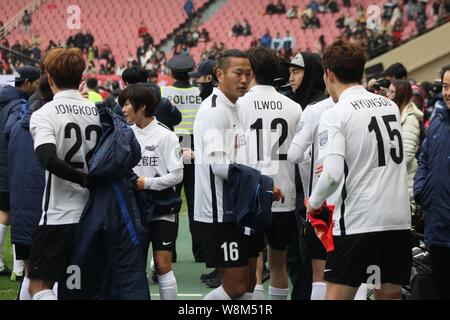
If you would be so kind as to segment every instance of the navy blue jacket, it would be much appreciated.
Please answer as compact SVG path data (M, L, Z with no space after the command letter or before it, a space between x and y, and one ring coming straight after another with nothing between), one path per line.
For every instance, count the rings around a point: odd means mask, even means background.
M16 123L11 130L9 139L8 160L9 186L10 198L11 232L12 243L30 247L35 234L42 214L42 201L45 184L45 171L37 157L33 145L33 140L29 130L29 125L34 106L32 106L24 116L24 118Z
M263 175L257 170L247 166L236 164L230 164L228 174L228 178L224 183L224 222L235 222L247 235L254 234L256 230L264 230L268 228L272 221L272 213L273 193L274 183L272 178Z
M422 146L418 164L418 168L414 181L414 193L416 201L423 207L426 212L424 217L425 221L425 240L428 245L435 245L450 248L450 141L450 118L448 108L438 110L429 127L427 137Z
M149 300L150 296L146 272L147 249L149 244L148 235L142 224L142 216L136 204L134 189L135 185L131 180L132 168L137 165L141 158L141 150L132 130L124 121L110 111L105 105L98 104L103 133L99 143L94 152L89 164L88 185L90 196L78 224L74 247L70 261L70 265L76 265L80 267L82 275L81 280L81 289L75 290L68 290L66 286L60 285L59 292L61 299L89 300L93 299L134 300Z
M20 119L20 113L25 103L26 104L27 96L25 92L17 88L10 86L4 86L0 93L0 192L8 193L8 144L9 134L13 124Z

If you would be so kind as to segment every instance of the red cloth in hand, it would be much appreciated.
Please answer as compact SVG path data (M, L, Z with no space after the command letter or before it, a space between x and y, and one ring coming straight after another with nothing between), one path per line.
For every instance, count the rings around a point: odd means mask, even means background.
M335 207L334 205L329 205L325 202L321 207L310 214L308 214L308 219L325 248L327 253L334 251L333 228L334 224L332 218ZM325 210L329 212L324 216L328 216L328 221L324 221L323 217L325 212ZM305 199L305 204L309 200Z

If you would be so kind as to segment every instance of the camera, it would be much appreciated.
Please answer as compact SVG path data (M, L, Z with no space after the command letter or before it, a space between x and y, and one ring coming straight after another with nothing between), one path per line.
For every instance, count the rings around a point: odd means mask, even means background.
M391 83L390 80L382 78L380 80L379 78L373 86L374 89L379 90L382 88L388 89Z

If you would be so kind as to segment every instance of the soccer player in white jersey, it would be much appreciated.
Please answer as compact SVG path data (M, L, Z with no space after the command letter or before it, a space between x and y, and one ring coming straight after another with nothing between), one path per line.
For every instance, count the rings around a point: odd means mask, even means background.
M123 107L123 111L128 123L133 124L132 128L138 141L141 146L142 158L138 165L133 169L138 176L136 190L147 190L162 191L169 188L173 188L183 180L183 166L180 147L177 136L168 128L157 120L154 115L156 106L156 98L151 90L141 85L130 85L120 95L119 102ZM155 265L159 286L161 300L175 300L177 296L177 284L175 276L172 270L172 254L177 234L177 213L168 212L167 215L152 216L149 228Z
M285 203L275 202L272 207L273 217L272 224L266 232L269 246L268 251L270 274L269 296L271 300L286 300L289 293L289 286L286 265L287 248L290 243L292 233L291 229L295 223L295 206L296 200L295 177L295 166L287 160L287 152L295 133L302 111L300 105L283 95L277 92L273 86L273 82L280 66L280 61L276 54L273 50L262 47L251 48L247 53L253 72L253 76L249 90L237 103L246 136L249 165L259 170L264 174L273 178L275 185L279 186L285 195Z
M52 290L54 284L66 273L70 257L77 225L89 196L88 190L84 188L90 155L100 138L101 134L98 111L95 105L82 97L78 90L85 67L85 62L79 49L54 49L47 54L43 61L43 67L48 77L49 84L54 94L54 100L32 114L30 125L30 131L33 137L35 149L37 156L46 170L46 182L43 200L43 213L38 231L32 244L30 255L30 281L29 290L34 300L57 300Z
M215 73L219 83L218 88L214 88L212 95L203 102L197 114L194 125L194 138L196 154L195 183L195 205L194 216L203 245L205 256L205 263L208 268L218 268L223 284L208 294L204 299L209 300L250 299L255 285L256 265L259 250L258 246L260 242L257 237L245 235L235 223L224 223L223 196L223 182L228 178L228 165L232 162L245 163L245 139L236 105L237 100L245 94L251 79L252 71L250 63L245 53L239 50L229 50L221 55ZM282 195L281 191L275 187L274 192L275 201L281 199Z
M406 178L406 168L402 143L400 118L398 107L391 101L381 96L369 92L361 86L366 59L364 51L359 45L342 40L337 40L327 48L323 56L323 62L325 73L324 79L331 96L336 105L323 113L319 127L319 159L323 160L323 171L311 196L306 205L309 214L320 207L338 188L340 179L344 179L341 195L337 202L333 217L334 252L327 254L324 278L327 282L326 299L353 299L361 282L373 285L376 299L401 299L401 285L409 283L411 269L410 220L409 201Z

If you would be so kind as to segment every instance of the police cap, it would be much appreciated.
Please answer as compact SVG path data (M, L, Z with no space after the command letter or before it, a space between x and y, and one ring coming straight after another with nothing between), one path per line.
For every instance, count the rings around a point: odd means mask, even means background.
M176 55L169 60L167 64L167 65L172 71L181 73L184 72L189 72L193 70L196 64L193 58L189 56L181 54L182 55Z

